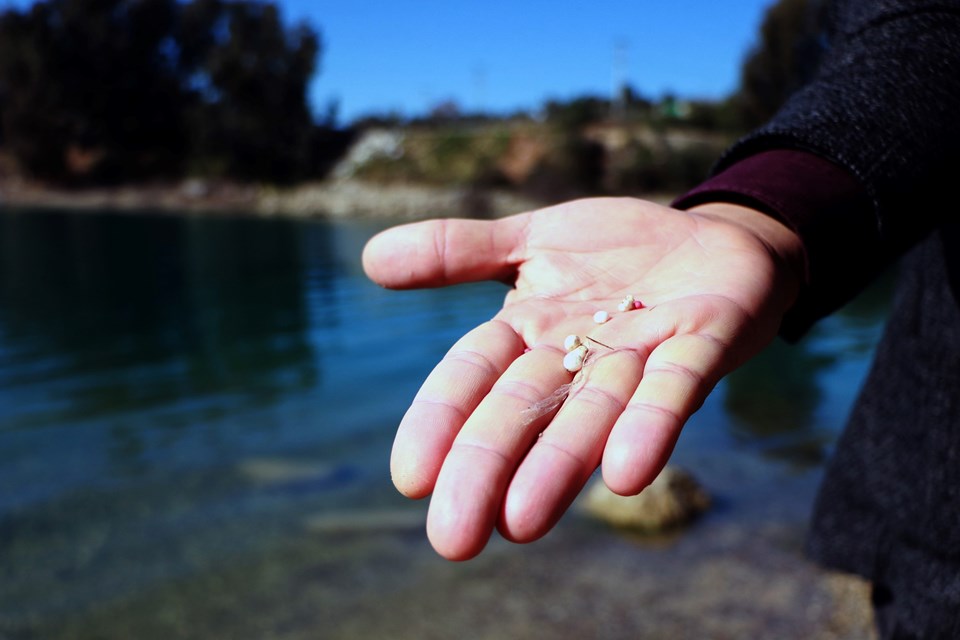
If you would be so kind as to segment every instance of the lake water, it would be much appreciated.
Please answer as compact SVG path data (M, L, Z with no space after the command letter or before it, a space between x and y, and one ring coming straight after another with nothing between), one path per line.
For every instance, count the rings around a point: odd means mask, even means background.
M421 525L425 504L407 502L392 490L387 469L393 430L422 379L458 336L495 313L506 290L494 283L433 291L384 292L364 279L358 259L364 242L381 227L374 223L9 211L0 214L0 638L67 637L77 638L448 637L528 637L532 629L556 637L580 637L575 612L586 596L640 578L616 574L637 561L667 589L692 589L706 570L741 572L744 584L762 584L771 565L803 568L799 541L819 475L869 363L889 298L886 284L819 325L799 346L776 345L722 384L685 429L674 458L695 473L716 497L716 507L687 533L666 541L632 540L571 513L545 541L523 548L495 539L480 560L462 565L443 562L429 550ZM761 630L777 629L777 609L773 604L743 615ZM635 632L626 601L607 637ZM819 586L783 583L818 602ZM563 566L574 584L561 587L555 573ZM612 591L599 607L619 611ZM736 567L716 564L739 553ZM645 603L665 597L651 587ZM591 578L603 566L605 580Z

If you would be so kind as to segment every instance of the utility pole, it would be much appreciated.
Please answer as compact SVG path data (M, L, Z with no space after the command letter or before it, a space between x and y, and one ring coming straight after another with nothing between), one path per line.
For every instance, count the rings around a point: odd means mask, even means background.
M626 92L628 69L628 53L629 43L625 38L621 38L614 42L611 79L612 84L611 93L611 121L624 123L626 119Z

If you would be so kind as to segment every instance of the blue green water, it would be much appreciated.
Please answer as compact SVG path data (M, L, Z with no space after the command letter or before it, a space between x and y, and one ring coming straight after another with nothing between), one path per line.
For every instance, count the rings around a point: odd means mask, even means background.
M362 525L346 540L321 533L309 524L351 513L422 512L423 503L408 504L393 492L386 467L394 428L424 376L458 336L496 311L506 290L494 283L432 291L386 292L365 281L359 266L360 250L379 224L246 218L7 211L0 215L0 637L124 637L135 628L137 637L237 637L242 628L252 637L299 637L337 619L338 629L350 628L338 597L361 603L403 590L406 579L387 569L402 555L420 558L401 572L411 580L424 580L421 571L444 571L429 552L418 527L393 526L366 547ZM887 307L887 287L880 287L825 322L797 347L777 344L724 382L687 427L676 454L680 462L700 466L709 488L721 493L746 483L745 497L721 500L717 518L750 520L752 506L771 499L763 487L776 486L789 519L802 520L819 473L866 370ZM325 594L288 620L280 609L321 586ZM261 634L256 621L276 623Z

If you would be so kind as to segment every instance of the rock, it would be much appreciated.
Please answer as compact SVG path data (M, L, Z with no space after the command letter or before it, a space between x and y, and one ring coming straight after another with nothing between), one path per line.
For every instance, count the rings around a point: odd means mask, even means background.
M340 179L353 177L356 171L377 158L400 159L404 154L404 144L406 136L402 130L396 129L371 129L362 134L359 140L354 143L345 156L334 168L332 172L334 177Z
M600 478L596 478L588 488L581 500L580 507L588 515L617 527L652 533L674 528L691 521L710 506L710 496L689 473L677 467L667 466L652 483L638 495L626 497L618 495L609 490Z
M180 187L181 194L188 199L196 199L206 197L210 195L210 188L206 181L196 178L192 178L183 182Z
M314 460L301 460L282 457L259 457L246 459L239 462L238 469L243 476L257 484L272 485L330 477L336 474L337 467L325 462Z
M349 178L316 183L305 183L289 189L265 189L260 196L256 211L263 215L287 215L297 217L327 217L336 218L381 217L414 220L446 215L467 215L465 208L476 208L476 202L467 207L467 203L477 196L462 188L407 184L380 184ZM542 203L502 190L483 191L483 208L490 209L485 213L490 217L500 217L541 207Z

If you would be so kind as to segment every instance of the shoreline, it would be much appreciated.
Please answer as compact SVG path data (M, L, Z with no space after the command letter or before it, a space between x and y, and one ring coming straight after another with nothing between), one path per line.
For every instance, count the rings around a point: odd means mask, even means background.
M83 212L100 211L131 213L146 211L190 215L247 215L309 219L390 219L408 221L442 217L498 218L555 204L505 189L485 189L417 184L381 184L349 178L306 183L286 188L193 179L167 183L149 183L132 186L98 187L71 189L46 185L21 179L0 180L0 209L53 209ZM659 204L668 204L673 196L669 194L646 194L639 196Z
M500 217L542 207L547 203L505 190L406 184L380 184L351 179L310 182L287 188L194 179L168 183L150 183L131 186L81 188L73 189L45 185L21 179L0 181L0 208L51 209L78 211L106 211L126 213L149 211L196 215L227 215L239 213L267 217L318 218L336 219L355 218L376 218L414 220L441 216Z
M699 460L705 483L723 502L687 527L664 534L644 535L618 530L571 510L547 537L533 545L515 545L495 534L482 554L466 563L450 563L434 553L422 531L426 508L403 505L391 486L362 484L341 488L340 505L356 499L360 492L384 492L365 507L314 506L283 522L282 535L174 578L159 579L130 592L114 592L56 613L38 613L8 626L15 634L59 638L169 638L172 619L190 631L184 637L252 638L270 635L286 638L415 638L460 636L470 640L498 637L548 637L560 639L594 637L599 627L609 639L648 637L770 637L791 639L874 640L868 582L814 565L801 553L807 513L819 473L786 474L764 463L743 465L750 457L696 453L689 461ZM256 611L256 628L251 630L250 616L223 616L225 602L231 610Z

